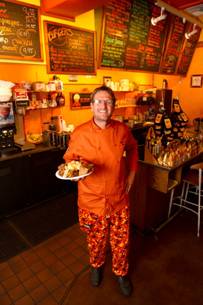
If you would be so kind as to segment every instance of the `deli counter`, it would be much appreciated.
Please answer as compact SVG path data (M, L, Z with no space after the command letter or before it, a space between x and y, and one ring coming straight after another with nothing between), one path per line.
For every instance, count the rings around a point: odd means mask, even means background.
M177 162L171 165L160 165L145 145L144 160L138 160L138 169L134 183L130 192L131 220L132 224L136 227L137 230L143 234L148 234L156 231L158 227L162 226L163 223L167 221L170 196L174 181L175 183L175 195L180 195L182 177L189 169L191 165L203 161L203 154L202 145L199 145L197 150L193 151L191 155L185 156Z

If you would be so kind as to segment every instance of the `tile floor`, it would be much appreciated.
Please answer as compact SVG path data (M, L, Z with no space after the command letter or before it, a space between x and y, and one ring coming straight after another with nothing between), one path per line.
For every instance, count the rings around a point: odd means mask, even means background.
M86 246L85 236L80 230L78 224L76 224L44 242L0 264L0 305L62 305L69 288L76 277L88 267L88 256Z
M96 288L89 285L89 267L85 236L80 230L77 223L69 227L43 242L24 251L0 264L0 305L119 305L202 305L203 293L202 284L203 262L203 234L197 239L196 234L196 217L190 213L182 213L155 235L142 237L139 233L133 234L131 246L131 279L135 288L131 298L125 298L121 295L116 281L112 274L110 255L107 259L107 263L105 267L103 280L100 286Z

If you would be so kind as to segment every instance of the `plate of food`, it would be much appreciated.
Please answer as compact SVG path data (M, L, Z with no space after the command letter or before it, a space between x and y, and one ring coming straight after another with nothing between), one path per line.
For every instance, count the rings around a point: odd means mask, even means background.
M85 177L90 175L93 172L94 168L93 164L88 163L84 161L79 161L73 160L67 163L64 163L58 166L58 170L55 175L56 175L57 178L64 180L78 180Z

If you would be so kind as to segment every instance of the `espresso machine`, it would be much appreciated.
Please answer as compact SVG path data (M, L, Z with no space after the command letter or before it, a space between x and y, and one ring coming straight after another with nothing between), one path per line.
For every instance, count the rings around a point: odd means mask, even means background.
M0 98L0 153L1 155L6 154L12 153L12 152L16 151L16 149L14 139L14 135L16 131L14 115L13 101L4 101L2 102Z

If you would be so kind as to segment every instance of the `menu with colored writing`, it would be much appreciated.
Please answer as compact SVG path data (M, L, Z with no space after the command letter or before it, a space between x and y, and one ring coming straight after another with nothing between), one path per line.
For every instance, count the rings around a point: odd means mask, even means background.
M72 74L96 74L95 61L95 33L92 31L85 30L78 28L72 27L67 25L44 21L45 27L46 50L48 71L49 73Z
M131 0L126 0L120 1L110 0L108 7L105 8L104 27L104 32L102 42L102 48L101 55L100 66L120 68L125 68L125 53L126 45L128 34L128 29L130 14Z
M23 60L42 60L42 56L40 38L39 15L39 9L35 6L16 3L0 0L0 58L5 58Z
M187 22L184 23L182 18L171 14L165 10L161 14L166 14L166 18L156 23L156 25L152 25L151 19L159 17L161 13L161 8L157 6L153 0L126 0L119 2L116 0L110 0L104 9L103 28L101 42L99 66L102 67L122 69L132 71L148 71L169 74L177 73L180 74L186 74L193 55L196 44L193 38L186 42L185 34L187 27L192 25ZM198 40L199 36L197 34L194 38Z
M186 75L190 64L200 35L201 29L202 28L196 27L197 29L197 33L191 36L188 40L186 38L183 46L183 47L179 56L179 58L176 72L178 73L176 74ZM190 32L193 30L193 25L190 24L188 27L187 31Z
M129 32L126 49L125 66L129 70L144 70L158 72L165 38L166 26L166 22L165 20L159 23L154 27L151 23L151 17L155 17L159 16L160 12L160 8L154 5L152 1L142 0L138 1L133 1L131 11L129 26Z
M141 0L125 0L120 3L114 0L110 0L104 12L104 18L101 55L100 66L108 67L121 68L131 70L139 70L158 71L165 38L165 20L155 26L151 25L151 17L157 17L160 13L160 8L154 5L153 1Z
M185 38L184 34L187 24L187 22L183 22L182 18L181 18L177 16L171 15L170 22L171 25L168 37L167 42L166 48L161 62L160 71L162 73L175 73L178 60Z

